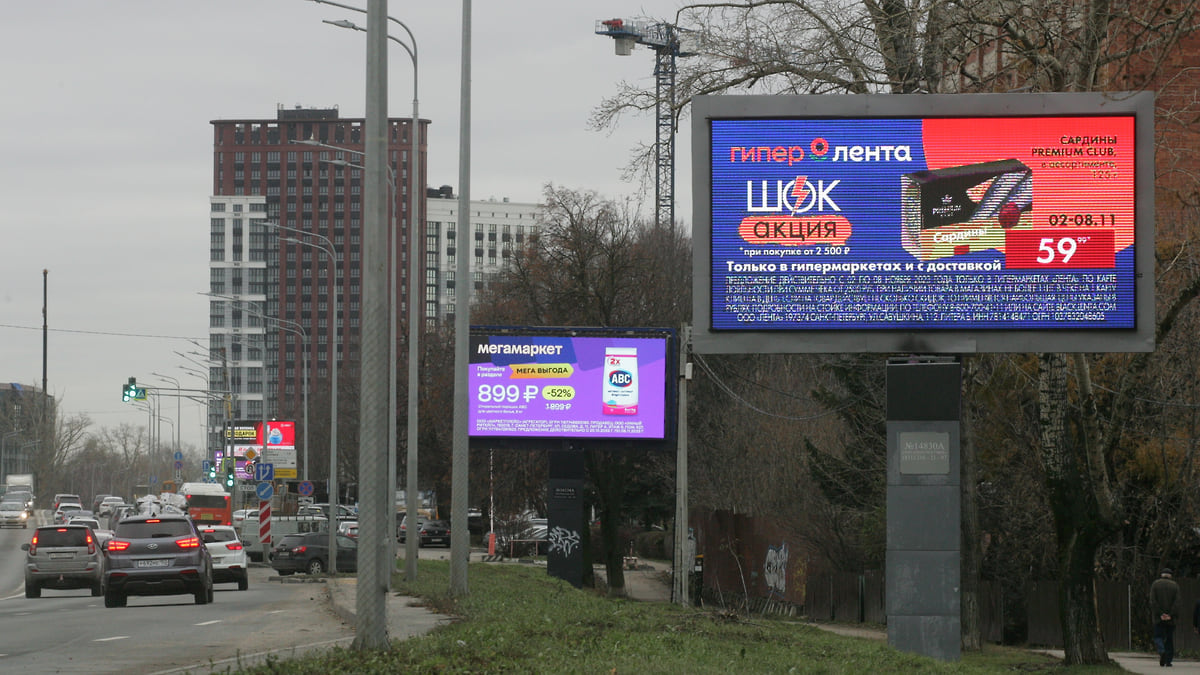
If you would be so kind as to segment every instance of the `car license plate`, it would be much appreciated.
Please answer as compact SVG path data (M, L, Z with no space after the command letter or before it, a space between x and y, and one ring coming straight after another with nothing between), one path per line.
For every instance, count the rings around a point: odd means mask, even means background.
M146 560L140 560L136 561L136 567L143 568L149 568L166 567L170 566L170 560L166 559L150 559Z
M73 553L51 553L49 556L50 559L55 560L64 559L68 559L73 558Z

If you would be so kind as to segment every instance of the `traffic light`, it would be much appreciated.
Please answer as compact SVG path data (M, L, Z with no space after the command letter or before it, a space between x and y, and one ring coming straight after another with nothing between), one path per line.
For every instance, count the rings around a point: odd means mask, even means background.
M128 402L134 399L136 395L136 377L130 377L127 384L123 385L122 392L122 398L123 402Z
M227 458L225 461L225 486L231 489L234 487L236 459L232 458Z
M208 463L207 478L207 482L216 484L217 480L217 467L215 463Z

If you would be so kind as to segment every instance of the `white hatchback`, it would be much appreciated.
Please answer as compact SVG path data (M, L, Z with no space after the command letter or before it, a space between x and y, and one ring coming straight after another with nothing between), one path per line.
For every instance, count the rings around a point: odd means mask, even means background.
M234 527L222 525L206 525L198 528L204 543L212 558L213 583L237 582L239 592L248 589L248 560L244 546Z

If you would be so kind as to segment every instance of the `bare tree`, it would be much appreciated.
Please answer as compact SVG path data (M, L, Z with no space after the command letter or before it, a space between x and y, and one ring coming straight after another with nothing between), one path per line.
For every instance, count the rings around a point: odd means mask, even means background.
M655 230L637 218L629 207L590 192L548 185L544 191L545 215L533 240L515 254L511 269L483 290L472 313L480 322L556 326L637 327L679 325L689 305L690 242L674 228ZM600 511L602 543L610 595L625 595L622 557L624 553L618 541L618 527L626 519L625 500L631 482L655 481L651 464L634 452L613 452L588 449L586 463Z

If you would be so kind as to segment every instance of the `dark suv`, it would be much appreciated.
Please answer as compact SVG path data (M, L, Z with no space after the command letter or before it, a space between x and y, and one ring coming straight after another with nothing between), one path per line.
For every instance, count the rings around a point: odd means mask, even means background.
M27 552L25 568L25 593L27 598L40 598L42 588L67 589L90 588L93 596L101 595L104 570L103 555L92 529L85 525L56 525L40 527L36 529L30 542L20 547Z
M213 601L213 573L211 556L193 522L183 515L130 516L117 524L112 538L105 543L109 565L104 577L105 607L124 607L129 595L159 595L192 594L196 605Z

